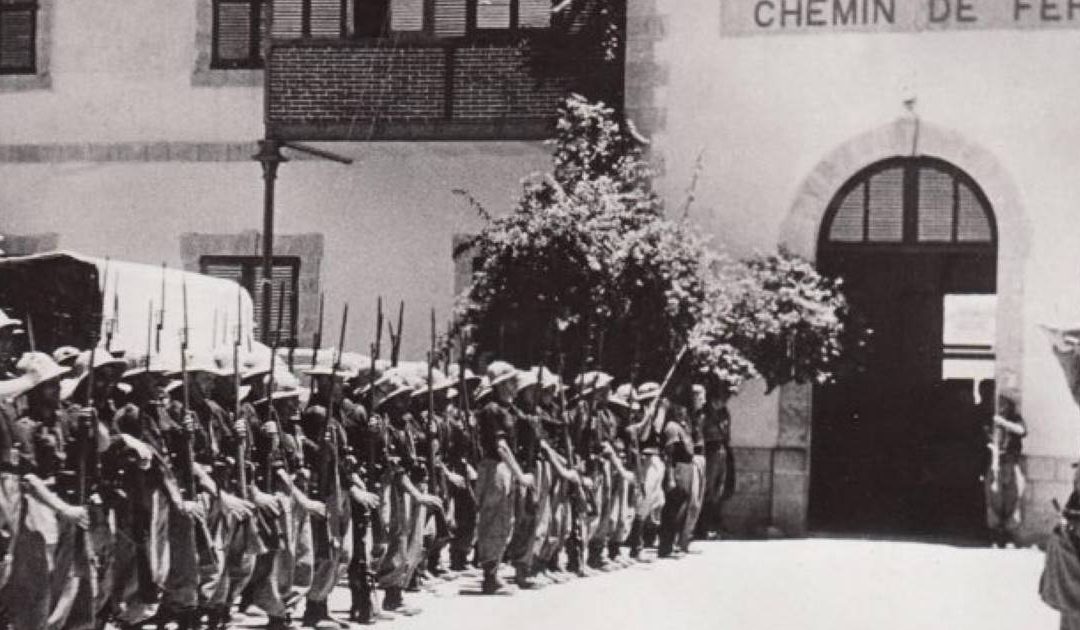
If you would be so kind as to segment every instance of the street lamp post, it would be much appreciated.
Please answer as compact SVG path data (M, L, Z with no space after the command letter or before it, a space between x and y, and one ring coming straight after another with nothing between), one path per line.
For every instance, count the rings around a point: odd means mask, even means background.
M282 162L289 161L280 152L282 144L279 140L269 139L259 140L259 152L252 157L262 165L264 184L263 232L262 259L262 273L261 286L262 300L260 318L261 339L264 344L270 345L272 294L273 251L275 199L275 186L278 168Z

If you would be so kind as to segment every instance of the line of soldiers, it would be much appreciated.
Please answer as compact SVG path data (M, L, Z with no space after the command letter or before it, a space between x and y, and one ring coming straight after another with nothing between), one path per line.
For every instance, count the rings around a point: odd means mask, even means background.
M419 613L404 602L404 593L456 577L480 578L478 594L509 594L650 560L641 550L655 542L659 558L676 558L688 551L707 490L704 434L726 431L726 389L715 379L696 386L682 378L616 387L611 375L591 370L566 383L545 366L518 369L503 361L491 362L480 377L464 366L410 370L400 366L360 373L335 366L310 368L311 389L279 365L240 365L232 356L184 356L181 365L169 365L159 356L118 358L103 349L18 353L20 321L0 316L0 497L0 606L5 624L17 630L51 630L177 624L180 630L225 628L233 612L261 608L273 629L290 627L298 610L302 626L333 628ZM347 621L329 611L328 596L345 579L353 598Z

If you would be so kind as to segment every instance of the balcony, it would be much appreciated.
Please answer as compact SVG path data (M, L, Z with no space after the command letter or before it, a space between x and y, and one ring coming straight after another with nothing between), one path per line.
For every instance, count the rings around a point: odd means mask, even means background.
M360 3L319 0L276 0L267 55L267 135L284 140L532 140L550 137L557 106L568 93L576 92L620 106L622 66L616 57L601 59L600 46L573 49L594 31L580 12L552 19L551 0L387 0L384 12L371 15L371 2ZM363 25L373 21L381 26L373 33Z

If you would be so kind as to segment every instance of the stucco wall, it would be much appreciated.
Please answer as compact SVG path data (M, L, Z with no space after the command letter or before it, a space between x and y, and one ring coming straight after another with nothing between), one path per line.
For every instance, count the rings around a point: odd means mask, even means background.
M124 0L50 0L50 25L46 36L50 82L43 88L0 94L0 144L147 141L249 141L262 135L262 89L257 87L193 88L200 49L209 45L206 35L209 0Z
M720 237L736 255L777 245L807 179L840 147L900 119L911 119L902 102L913 97L920 124L939 130L968 148L956 148L949 159L965 170L984 173L980 186L1005 190L1010 207L995 209L1008 217L1001 239L1024 243L1014 258L1000 260L999 279L1022 286L1022 300L1006 306L1017 314L1002 333L1017 354L1015 367L1031 432L1024 447L1034 460L1039 484L1029 492L1028 503L1044 521L1049 496L1062 492L1060 474L1039 472L1076 456L1080 415L1067 393L1060 370L1035 324L1051 319L1080 319L1076 271L1080 266L1080 230L1075 229L1075 200L1080 199L1080 181L1073 177L1080 126L1069 105L1080 92L1080 78L1068 62L1080 53L1080 41L1073 31L1008 31L787 35L722 38L717 0L648 0L631 4L631 30L641 36L631 44L628 66L644 70L628 76L628 108L653 141L653 151L665 168L661 186L670 196L680 197L691 179L698 153L705 152L693 218ZM743 419L770 428L771 405ZM831 195L824 193L820 211Z
M454 263L451 256L453 234L475 232L481 224L477 216L452 190L465 187L495 214L509 209L522 177L544 167L548 158L542 146L531 143L337 144L331 149L356 158L352 166L307 160L284 163L279 172L276 228L279 234L320 233L326 241L319 282L327 294L326 343L336 343L341 304L350 301L350 349L366 349L372 331L376 294L395 307L400 298L407 302L403 352L406 357L421 357L426 350L429 308L435 307L440 318L448 317L453 299ZM187 232L226 234L260 229L262 212L262 183L259 165L253 162L114 162L0 163L0 221L5 232L16 234L59 232L59 247L97 255L157 264L164 260L174 267L181 264L180 236Z

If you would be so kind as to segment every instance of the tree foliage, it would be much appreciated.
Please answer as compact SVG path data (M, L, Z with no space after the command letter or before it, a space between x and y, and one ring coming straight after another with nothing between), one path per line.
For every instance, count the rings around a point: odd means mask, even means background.
M662 199L652 188L653 173L638 142L618 125L610 108L574 95L561 106L551 172L528 177L516 207L507 215L493 218L483 212L487 224L467 246L479 262L470 287L458 300L458 325L469 327L478 350L524 365L556 361L562 349L567 372L580 369L592 363L619 378L660 379L682 346L689 346L689 367L714 370L732 389L760 373L771 387L790 380L826 379L839 355L845 303L836 283L821 276L807 263L782 252L737 263L722 256L689 223L667 219Z

